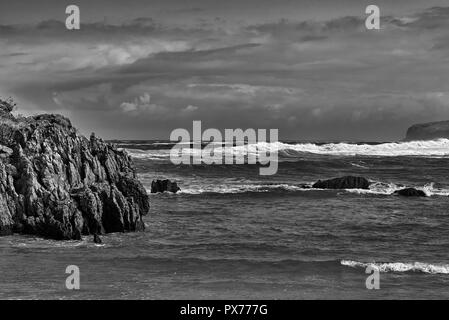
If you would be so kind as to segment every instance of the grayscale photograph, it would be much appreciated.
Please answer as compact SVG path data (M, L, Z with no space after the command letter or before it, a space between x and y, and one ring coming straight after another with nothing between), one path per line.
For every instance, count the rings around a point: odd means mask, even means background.
M449 300L449 2L445 0L341 0L188 0L14 0L0 0L0 300L181 300L186 303L173 308L173 314L211 318L249 313L264 319L275 310L260 300ZM253 301L249 305L215 304L227 300Z

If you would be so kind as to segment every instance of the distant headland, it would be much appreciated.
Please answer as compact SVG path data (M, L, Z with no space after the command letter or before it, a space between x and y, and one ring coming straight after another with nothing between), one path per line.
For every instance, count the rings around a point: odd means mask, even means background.
M419 140L432 140L440 138L444 138L449 139L449 120L445 121L433 122L428 123L416 124L408 128L405 139L406 141Z

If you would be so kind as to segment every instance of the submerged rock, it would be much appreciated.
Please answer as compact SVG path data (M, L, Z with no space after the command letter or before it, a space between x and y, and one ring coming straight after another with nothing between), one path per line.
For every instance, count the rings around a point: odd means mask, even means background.
M320 180L314 184L313 184L312 188L327 189L369 189L370 183L366 178L360 177L348 176L344 176L346 177L337 178L326 180Z
M401 196L414 197L425 197L427 196L425 192L421 190L418 190L414 188L407 188L399 190L398 190L393 193Z
M156 193L168 191L169 192L175 193L181 190L178 186L176 182L172 182L169 180L154 180L156 181L152 181L151 188L151 193Z
M58 115L47 114L37 116L17 119L11 116L5 117L1 116L0 135L0 191L0 236L14 232L37 235L55 239L80 239L82 235L101 233L142 230L144 225L141 217L149 212L149 200L145 189L137 179L131 159L126 152L117 150L113 145L106 143L93 135L88 139L78 134L68 118Z

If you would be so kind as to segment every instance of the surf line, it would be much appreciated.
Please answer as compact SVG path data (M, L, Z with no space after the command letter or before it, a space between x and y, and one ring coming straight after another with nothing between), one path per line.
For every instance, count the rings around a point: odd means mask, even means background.
M241 129L224 129L224 141L222 132L218 129L210 128L202 131L201 121L193 121L192 136L188 130L180 128L173 130L170 136L170 141L177 142L170 151L170 159L172 163L176 165L183 164L193 165L204 164L258 164L262 165L259 169L259 175L273 175L277 173L278 167L278 151L276 145L278 141L278 129L269 129L269 140L267 140L267 129L253 129L249 128L244 131ZM206 144L204 148L202 146L204 142Z

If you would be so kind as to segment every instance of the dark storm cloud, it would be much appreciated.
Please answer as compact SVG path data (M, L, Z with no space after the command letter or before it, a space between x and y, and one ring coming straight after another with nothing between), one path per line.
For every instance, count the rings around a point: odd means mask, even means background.
M382 15L382 31L366 31L364 8L359 15L337 15L323 20L310 16L301 20L284 18L272 20L251 13L243 6L241 11L251 16L246 23L234 23L229 17L216 19L214 7L202 6L183 7L178 6L160 8L161 12L171 10L191 17L195 14L209 14L201 19L181 19L177 23L152 17L134 18L118 22L85 22L79 32L68 32L58 20L46 20L33 24L14 24L0 26L1 65L0 94L17 96L23 111L41 110L59 112L69 115L86 133L95 128L99 133L112 138L167 138L171 130L177 127L191 127L191 120L203 120L206 126L221 128L249 127L258 128L280 128L281 138L360 139L388 139L401 137L409 123L449 118L449 76L447 64L449 49L448 8L438 7L401 14L393 11Z

